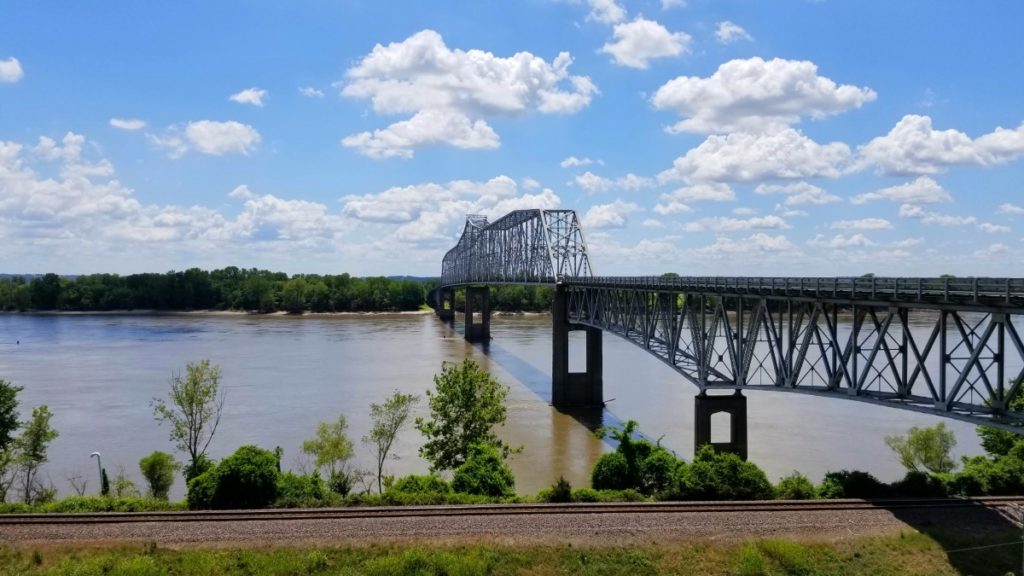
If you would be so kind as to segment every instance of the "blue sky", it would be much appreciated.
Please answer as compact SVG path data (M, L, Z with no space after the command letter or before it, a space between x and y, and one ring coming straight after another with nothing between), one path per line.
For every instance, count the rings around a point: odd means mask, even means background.
M0 1L0 272L121 273L233 265L297 272L437 275L442 254L456 241L467 211L496 217L516 208L573 208L583 217L595 269L600 274L795 275L1020 275L1024 244L1024 80L1019 59L1024 52L1024 6L1017 2L968 3L710 0L525 0L517 2L270 2L88 3Z

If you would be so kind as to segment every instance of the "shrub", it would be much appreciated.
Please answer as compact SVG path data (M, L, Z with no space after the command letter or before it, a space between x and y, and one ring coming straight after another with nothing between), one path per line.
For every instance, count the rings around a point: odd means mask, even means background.
M197 458L195 462L184 465L184 476L187 483L202 474L216 466L216 462L209 458L204 454L200 454Z
M592 503L601 501L601 496L599 492L592 488L579 488L572 491L572 498L574 502Z
M811 481L804 475L796 471L782 478L779 482L775 489L777 498L785 500L802 500L815 499L817 496L817 490Z
M762 470L754 464L742 460L737 454L716 452L710 445L704 445L698 450L692 463L682 468L681 473L677 475L677 491L684 499L701 500L742 500L771 499L774 494L773 488Z
M216 489L213 500L213 507L220 509L262 508L272 503L277 498L277 457L273 452L250 445L240 447L236 452L222 461L216 468L217 474Z
M909 471L904 478L894 484L893 489L901 496L924 498L943 498L948 496L948 486L941 476L918 471Z
M1018 443L1007 456L996 459L992 466L992 471L989 477L988 493L992 495L1019 495L1024 494L1024 461L1016 455L1021 444Z
M438 476L434 475L408 475L397 480L389 487L388 492L410 494L445 494L453 492L450 484Z
M510 496L514 494L514 478L511 471L502 458L498 448L490 444L481 443L471 446L469 456L463 464L456 469L453 477L452 488L457 492L487 496Z
M638 488L641 492L648 495L665 492L671 488L675 472L681 462L672 454L659 446L653 448L649 454L641 461L640 470L641 484Z
M139 465L142 473L148 485L149 493L153 498L167 500L170 488L173 484L175 475L180 466L171 455L160 451L155 451L140 460Z
M890 495L889 487L867 472L842 470L837 472L830 472L826 474L819 490L820 497L828 499L841 498L862 498L866 499L886 497Z
M329 475L328 486L331 491L342 496L347 496L351 491L354 486L355 479L353 474L345 470L337 470Z
M216 468L211 468L188 481L187 486L187 500L188 508L192 510L209 509L213 508L214 497L217 489L218 481L218 476Z
M631 487L627 461L625 456L618 452L610 452L601 456L592 471L591 482L593 488L597 490L621 490Z
M573 501L573 497L571 485L563 476L560 476L558 480L550 489L546 490L545 501L555 503L567 503Z
M277 498L274 504L278 507L288 508L303 507L314 507L323 506L327 501L327 488L318 471L314 471L311 475L299 475L289 472L280 474L277 480Z

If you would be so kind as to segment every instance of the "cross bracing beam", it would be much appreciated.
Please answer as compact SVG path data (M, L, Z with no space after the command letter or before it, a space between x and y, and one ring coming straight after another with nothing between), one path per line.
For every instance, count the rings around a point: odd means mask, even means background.
M574 210L521 210L512 212L492 223L482 216L469 216L459 242L443 258L441 286L481 284L553 284L567 277L589 277L592 273L581 226Z
M863 299L860 288L836 281L836 292L812 298L793 281L787 289L782 282L751 282L749 290L744 278L732 279L733 289L700 281L702 290L696 290L696 279L593 279L566 280L569 322L609 331L639 346L670 366L702 391L715 389L788 391L875 403L1011 429L1024 424L1024 414L1010 410L1009 403L1018 393L1024 379L1024 308L1015 303L1021 292L1000 300L991 289L1002 281L980 284L976 305L955 283L943 297L957 304L926 301L940 296L925 288L919 301L905 301L899 284L876 285L876 300Z

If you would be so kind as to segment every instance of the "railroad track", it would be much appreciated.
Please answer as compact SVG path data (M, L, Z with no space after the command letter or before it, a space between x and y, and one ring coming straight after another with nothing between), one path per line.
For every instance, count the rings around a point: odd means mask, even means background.
M1000 509L1013 504L1024 505L1024 497L982 497L969 499L938 499L842 500L691 502L536 504L370 507L166 512L62 514L14 514L0 515L0 526L93 524L219 522L243 522L410 517L593 514L659 513L664 514L758 512L811 512L867 510L986 508Z

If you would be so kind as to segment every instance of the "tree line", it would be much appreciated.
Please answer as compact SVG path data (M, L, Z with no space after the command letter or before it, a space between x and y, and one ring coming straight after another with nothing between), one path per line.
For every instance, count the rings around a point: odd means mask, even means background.
M210 271L193 268L183 271L121 275L100 273L67 278L51 273L31 278L16 276L0 279L0 310L11 311L37 310L52 311L158 310L163 311L208 310L241 310L265 312L285 311L289 312L402 311L418 309L423 303L429 286L423 281L382 277L355 278L347 273L336 275L297 274L289 277L286 273L228 267Z

